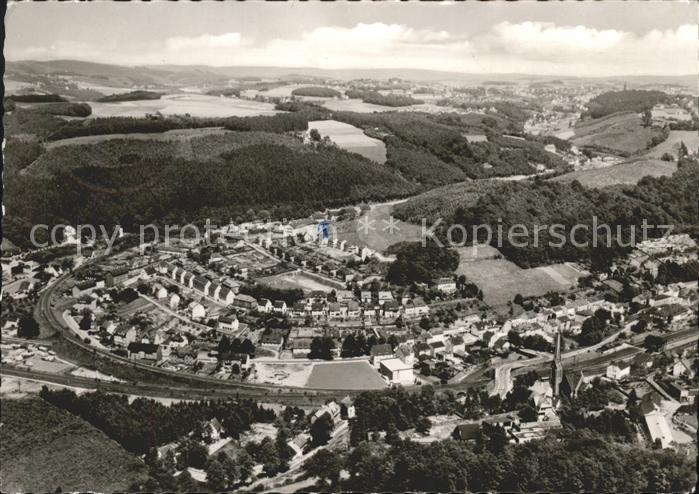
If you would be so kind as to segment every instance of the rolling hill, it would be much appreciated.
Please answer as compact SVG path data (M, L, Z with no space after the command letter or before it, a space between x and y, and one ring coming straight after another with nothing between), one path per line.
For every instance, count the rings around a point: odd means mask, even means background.
M643 126L639 114L632 112L619 112L600 118L582 121L574 128L575 134L571 140L575 145L622 156L628 156L644 151L650 147L654 138L660 141L664 140L662 129Z

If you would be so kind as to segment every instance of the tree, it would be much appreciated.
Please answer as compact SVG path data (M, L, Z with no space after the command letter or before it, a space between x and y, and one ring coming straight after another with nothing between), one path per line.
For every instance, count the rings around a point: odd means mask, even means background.
M38 337L40 333L39 326L37 322L32 315L22 315L18 323L17 336L24 338L34 338Z
M312 140L316 142L320 142L322 139L320 134L318 130L314 128L312 129L310 129L309 135L311 139Z
M214 459L209 461L206 467L206 479L208 487L214 492L220 492L226 489L228 485L226 473L222 464L216 459Z
M324 447L304 463L304 470L309 476L316 477L331 487L337 485L343 465L343 459L339 454Z
M663 338L656 335L650 335L646 336L643 344L646 349L651 353L660 351L660 350L664 345L665 342Z
M529 405L525 405L520 408L518 412L521 419L525 422L533 422L537 421L538 416L537 412L534 408Z
M651 127L652 125L652 114L650 110L651 109L645 109L642 114L642 125L645 127Z
M430 431L432 425L430 420L426 416L422 416L418 418L415 427L416 431L425 436L429 435Z
M254 465L254 461L246 450L242 449L238 454L236 458L237 465L238 469L238 473L240 481L245 482L248 478L252 474Z
M196 492L198 487L197 483L193 478L190 473L186 468L177 478L178 490L180 492Z
M687 147L683 140L682 142L681 140L678 154L679 158L682 158L688 156L689 152Z
M334 422L329 413L325 413L316 419L310 427L310 433L312 440L312 444L314 447L327 444L331 437L334 429Z
M84 331L86 331L90 329L92 324L92 315L90 311L86 310L83 314L83 315L79 323L79 328Z

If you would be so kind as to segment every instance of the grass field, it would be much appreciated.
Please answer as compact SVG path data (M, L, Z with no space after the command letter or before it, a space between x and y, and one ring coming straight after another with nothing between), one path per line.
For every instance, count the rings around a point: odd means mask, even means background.
M346 100L329 100L324 102L323 106L333 111L347 111L361 113L370 113L377 112L394 111L395 108L367 103L366 103L359 99L348 99Z
M383 252L391 245L405 241L421 241L422 235L422 227L412 224L403 222L394 218L394 227L392 231L389 227L390 219L394 203L376 204L359 219L339 222L336 226L339 240L344 240L353 245L366 246L376 251Z
M2 492L54 492L59 486L63 491L124 492L135 482L143 482L147 477L146 468L142 461L127 452L88 423L37 398L27 398L14 400L2 399L2 426L0 430L0 467Z
M355 362L343 362L315 364L306 384L307 388L342 389L379 389L385 387L386 383L376 370L367 361L357 361Z
M472 247L463 247L459 249L460 261L456 273L465 275L468 281L476 284L483 292L485 302L493 307L505 304L510 301L518 294L525 296L539 296L551 291L566 291L575 285L578 278L585 275L564 264L557 264L528 269L523 269L511 262L503 258L497 259L493 257L499 252L493 247L485 245L478 245L474 256Z
M317 129L322 137L328 136L339 147L348 151L359 154L375 162L383 164L386 160L386 148L384 143L380 140L372 138L364 134L363 130L351 125L345 123L331 120L308 121L308 129Z
M661 133L660 129L643 127L640 118L636 113L630 112L626 113L616 113L602 118L585 121L578 124L575 128L575 135L571 140L576 146L592 146L606 150L626 156L644 151L652 137Z
M646 176L651 176L655 177L672 175L677 170L677 164L674 162L663 161L658 159L642 159L634 161L622 163L604 168L574 171L551 179L555 181L567 182L576 180L586 187L593 187L598 188L618 184L634 184Z
M159 112L164 115L188 114L194 117L218 117L268 115L279 113L271 103L196 94L173 94L164 96L158 100L132 101L109 103L91 102L92 112L91 117L109 117L113 116L136 117L144 117L146 113L152 113Z

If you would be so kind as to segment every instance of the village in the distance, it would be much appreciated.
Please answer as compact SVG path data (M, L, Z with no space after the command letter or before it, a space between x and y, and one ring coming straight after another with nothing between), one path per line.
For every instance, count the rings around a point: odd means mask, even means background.
M414 70L391 75L236 67L131 67L65 60L7 62L4 79L4 205L2 252L2 423L0 428L2 492L121 491L137 492L480 491L657 492L690 491L696 480L697 430L697 291L696 197L699 113L695 78L651 76L598 78L502 75L470 76ZM518 246L510 239L458 236L476 225L560 224L576 240L573 224L589 226L593 219L613 226L609 246L551 245ZM628 233L642 221L674 228L630 241Z

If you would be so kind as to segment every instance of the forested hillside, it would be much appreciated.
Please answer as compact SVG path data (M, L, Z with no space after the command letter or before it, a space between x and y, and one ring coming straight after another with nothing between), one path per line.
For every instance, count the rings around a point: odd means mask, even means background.
M266 210L275 217L299 217L330 206L404 196L416 192L416 186L405 181L389 168L331 146L315 148L290 147L273 141L273 134L267 143L261 139L244 146L207 146L204 137L197 145L199 159L182 157L173 151L182 143L132 140L126 147L121 140L82 146L64 146L53 149L32 165L32 169L44 168L41 173L13 173L6 176L5 206L13 213L5 221L6 236L24 246L31 224L82 223L111 225L119 223L128 229L153 222L179 224L211 218L212 222L255 218L259 211ZM24 149L17 153L25 163L34 156L36 150Z
M528 237L513 238L512 243L505 237L499 250L509 259L525 267L561 261L583 260L624 250L615 246L610 253L601 246L595 249L592 245L593 217L597 218L597 224L611 225L611 236L616 238L618 225L625 243L629 241L629 225L637 225L637 240L641 234L640 227L644 219L651 225L673 225L678 229L696 229L697 205L697 193L696 184L699 179L699 167L695 160L685 160L679 163L677 172L671 177L645 177L635 186L614 186L601 189L586 189L577 182L565 183L537 180L533 181L492 183L483 191L482 182L459 184L442 189L436 189L396 207L394 213L399 219L417 221L423 209L430 222L439 217L443 218L442 235L450 224L463 224L470 235L475 225L491 225L495 234L490 242L497 246L497 225L502 224L505 234L512 225L525 225L528 230ZM578 224L588 226L573 232L578 243L588 242L587 246L575 246L568 240L561 245L559 234L570 240L573 227ZM537 246L534 241L534 229L539 224L547 228L539 232ZM602 229L599 242L603 245L607 234ZM551 233L548 227L561 224L557 232ZM664 232L652 229L648 235L657 235ZM512 244L527 242L527 247L518 247ZM437 208L433 206L436 197Z
M623 112L628 111L639 113L651 108L659 103L666 103L672 98L662 91L630 90L605 92L591 99L587 104L588 110L585 115L594 118L600 118L618 112Z

